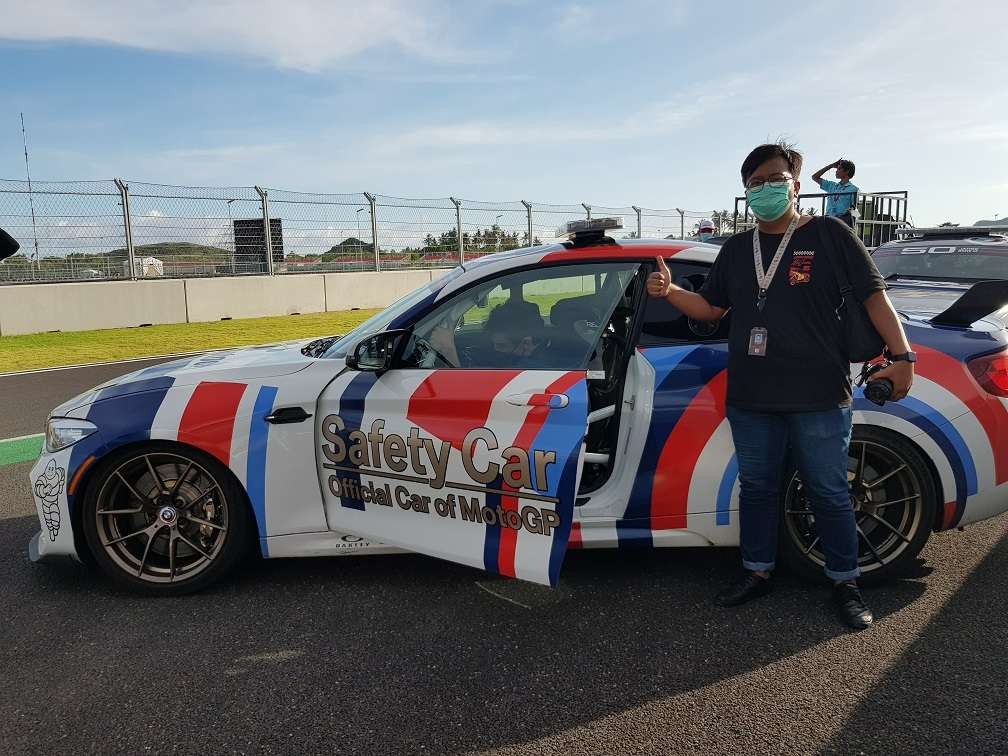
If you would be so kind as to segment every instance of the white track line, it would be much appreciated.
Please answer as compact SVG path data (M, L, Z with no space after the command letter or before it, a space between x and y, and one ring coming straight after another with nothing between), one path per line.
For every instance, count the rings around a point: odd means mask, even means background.
M148 361L198 355L206 352L196 352L178 353L162 355L154 355L107 362L90 363L30 370L0 373L0 378L78 369L99 367ZM229 348L222 348L222 351Z
M531 607L496 592L484 585L479 581L475 581L475 584L480 588L489 594L513 604L526 609L531 609Z

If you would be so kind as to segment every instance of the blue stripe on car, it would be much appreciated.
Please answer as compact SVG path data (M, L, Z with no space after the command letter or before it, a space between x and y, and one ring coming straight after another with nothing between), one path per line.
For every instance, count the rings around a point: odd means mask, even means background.
M268 440L270 425L264 420L272 411L279 388L272 386L260 386L254 405L250 424L246 474L247 490L252 506L256 521L262 555L268 557L266 510L266 484Z

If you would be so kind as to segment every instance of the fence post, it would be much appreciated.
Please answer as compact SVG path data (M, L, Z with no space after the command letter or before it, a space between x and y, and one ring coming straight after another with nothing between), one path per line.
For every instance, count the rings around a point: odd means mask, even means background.
M267 260L267 273L274 276L274 270L269 209L267 191L257 185L254 188L260 196L264 229L264 236Z
M449 198L455 206L456 214L456 220L457 242L459 257L459 263L460 265L464 264L464 252L463 235L461 217L461 200L458 200L453 197L449 197Z
M642 238L642 208L635 206L631 206L635 212L637 217L637 237L638 239Z
M591 222L591 206L585 203L581 203L586 212L586 219Z
M522 199L521 202L526 209L527 221L528 245L529 247L534 246L532 218L532 204Z
M680 239L685 239L684 228L684 210L677 208L674 209L680 214Z
M364 195L369 203L372 229L373 251L373 262L375 272L380 271L378 228L376 213L376 209L377 205L375 196L365 191Z
M135 250L132 237L131 218L131 214L129 206L128 185L124 180L116 178L114 181L119 191L123 213L124 235L125 239L129 270L129 276L131 280L136 280Z

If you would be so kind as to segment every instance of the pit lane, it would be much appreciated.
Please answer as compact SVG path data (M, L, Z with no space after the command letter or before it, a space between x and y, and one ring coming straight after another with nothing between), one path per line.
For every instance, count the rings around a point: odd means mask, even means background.
M731 574L738 554L732 550L572 553L556 590L493 577L417 555L250 562L235 579L196 596L156 601L119 593L97 574L73 565L31 565L25 547L38 525L27 489L28 462L0 467L0 670L0 748L6 753L107 752L426 752L569 753L686 752L915 753L1002 752L1008 740L1008 605L1008 515L953 533L934 536L914 577L865 592L879 619L875 629L849 636L827 612L825 591L784 577L772 597L737 610L718 609L709 598ZM38 431L49 407L100 381L134 368L130 365L33 375L16 397L8 394L11 378L0 378L9 413L0 426L0 438Z

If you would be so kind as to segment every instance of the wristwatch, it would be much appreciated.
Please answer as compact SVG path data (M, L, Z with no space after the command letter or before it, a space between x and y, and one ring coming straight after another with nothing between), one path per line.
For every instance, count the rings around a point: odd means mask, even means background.
M902 354L889 355L889 360L893 362L905 361L911 363L917 363L917 353L910 351Z

